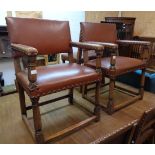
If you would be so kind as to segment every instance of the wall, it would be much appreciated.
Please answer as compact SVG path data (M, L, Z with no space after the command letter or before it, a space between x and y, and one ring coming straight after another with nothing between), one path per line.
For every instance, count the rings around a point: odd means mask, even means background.
M0 25L6 25L5 19L6 15L6 11L0 9Z
M123 17L127 16L128 17L136 17L134 32L134 35L143 36L155 37L155 11L123 11L122 14Z
M89 22L101 22L99 21L104 20L104 17L109 16L117 16L121 15L123 17L136 17L134 32L134 35L145 36L151 37L155 37L155 11L121 11L121 13L118 11L86 11L85 14L85 20Z
M117 17L119 13L119 11L85 11L85 21L90 22L99 22L105 19L103 18L107 16L113 16L111 17L116 16Z

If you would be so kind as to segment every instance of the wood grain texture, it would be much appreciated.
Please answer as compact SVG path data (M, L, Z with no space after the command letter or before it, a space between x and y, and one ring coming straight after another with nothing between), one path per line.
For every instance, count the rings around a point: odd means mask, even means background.
M81 143L79 144L88 143L92 143L98 139L103 137L122 127L135 120L139 119L143 112L151 107L155 107L155 95L151 93L145 92L143 101L139 101L117 112L112 115L111 116L102 111L101 114L101 119L98 123L93 122L87 126L72 134L67 136L60 140L56 141L56 143ZM0 97L0 123L1 121L0 130L0 143L13 143L17 144L24 143L34 143L34 142L25 125L22 119L20 112L20 107L18 99L18 93L7 96ZM76 106L69 104L67 99L51 104L41 107L42 119L42 124L45 137L48 137L51 133L55 133L61 129L65 128L88 117L88 115ZM78 101L82 101L82 105L92 110L93 106L86 101L87 100L82 99L80 93L75 90L74 98ZM50 99L54 96L42 97L42 101L45 101L47 98ZM29 119L32 120L32 113L28 112ZM30 104L30 101L26 95L26 102ZM118 92L117 98L121 99L121 96ZM56 96L60 96L60 93L58 93L53 95ZM61 92L61 95L63 95L67 92Z

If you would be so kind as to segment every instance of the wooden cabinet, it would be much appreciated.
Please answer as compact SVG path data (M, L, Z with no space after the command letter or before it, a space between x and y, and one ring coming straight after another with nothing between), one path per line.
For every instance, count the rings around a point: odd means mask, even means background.
M133 39L134 27L136 18L128 17L105 17L105 21L101 21L102 24L102 22L107 23L109 23L116 24L117 34L118 39L125 40L129 40ZM128 45L122 45L120 46L119 47L119 55L122 56L129 56L130 54Z
M115 23L117 28L118 36L119 36L121 37L117 39L131 39L133 38L134 28L136 18L128 17L105 17L105 21L111 23ZM120 26L117 26L118 25Z

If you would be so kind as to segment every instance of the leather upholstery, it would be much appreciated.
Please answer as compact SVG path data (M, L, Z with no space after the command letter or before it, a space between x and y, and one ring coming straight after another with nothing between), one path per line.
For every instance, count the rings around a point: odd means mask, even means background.
M117 39L116 25L115 24L103 23L97 23L85 22L81 22L80 25L80 30L81 28L80 35L80 42L94 41L99 42L104 42L115 43ZM93 51L89 51L88 55L90 59L92 59L96 58L96 55L94 51L92 50ZM68 60L68 55L63 53L62 55L62 59L67 60ZM77 55L74 55L75 60L77 59ZM81 58L83 59L83 54L82 52ZM77 54L79 51L76 53Z
M91 41L104 42L115 43L117 39L116 25L115 24L103 23L94 23L86 22L82 22L80 23L81 29L81 37L80 41Z
M84 84L90 83L95 81L99 81L100 79L100 75L93 69L89 68L85 66L81 66L73 63L74 64L61 64L50 66L46 66L38 67L37 70L37 88L33 91L31 92L30 88L29 90L29 83L26 71L21 72L17 73L17 79L26 90L29 95L34 96L40 96L45 95L49 93L58 91L77 86Z
M68 21L60 21L50 20L21 18L8 17L6 20L8 27L7 27L9 34L11 43L21 44L29 46L31 46L37 49L39 54L59 53L64 52L70 52L71 50L70 44L71 40L70 32L69 23Z
M103 23L97 23L85 22L81 22L80 25L81 30L80 37L80 41L84 42L89 41L104 42L115 43L115 42L117 38L116 26L115 24ZM96 55L94 51L92 51L88 53L88 57L89 55L90 59L92 59L96 58ZM83 59L83 54L82 57Z
M105 74L105 76L117 76L128 72L133 71L136 69L146 68L144 67L146 67L146 63L143 61L138 59L126 57L118 56L116 56L116 59L115 70L110 70L110 57L106 57L102 58L101 62L101 66L102 70ZM86 65L90 67L96 68L96 61L94 60L90 60Z

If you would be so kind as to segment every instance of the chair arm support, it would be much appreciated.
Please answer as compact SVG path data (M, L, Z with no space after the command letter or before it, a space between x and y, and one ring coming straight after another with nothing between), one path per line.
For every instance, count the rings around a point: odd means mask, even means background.
M88 56L86 51L93 50L95 50L97 58L96 59L96 71L100 73L101 73L101 53L104 49L104 46L102 45L97 44L93 43L83 42L71 42L71 45L74 47L76 47L80 49L83 49L84 53L84 64L86 64L88 60Z
M110 60L110 68L111 70L115 70L116 61L116 57L118 48L118 45L114 43L99 42L91 42L93 41L87 43L91 43L94 44L92 43L96 44L101 45L105 47L113 49L113 50L117 52L114 53L111 53Z
M28 60L28 65L27 63L28 71L28 75L29 85L29 89L32 90L36 88L37 75L36 64L36 57L38 53L37 49L34 48L26 45L18 44L11 44L12 49L18 52L22 52L23 53L27 56Z
M104 50L104 46L102 45L97 44L93 43L85 42L71 42L71 44L73 47L82 48L80 49L90 50L103 51Z
M38 52L36 48L25 45L19 44L11 44L12 49L17 51L20 52L21 52L27 55L28 56L35 56L39 53Z
M149 46L152 44L148 41L143 41L129 40L119 40L115 41L119 44L123 44L132 45L140 45Z
M36 56L28 56L28 73L29 85L29 89L32 90L36 88L37 82L37 77L36 62Z

